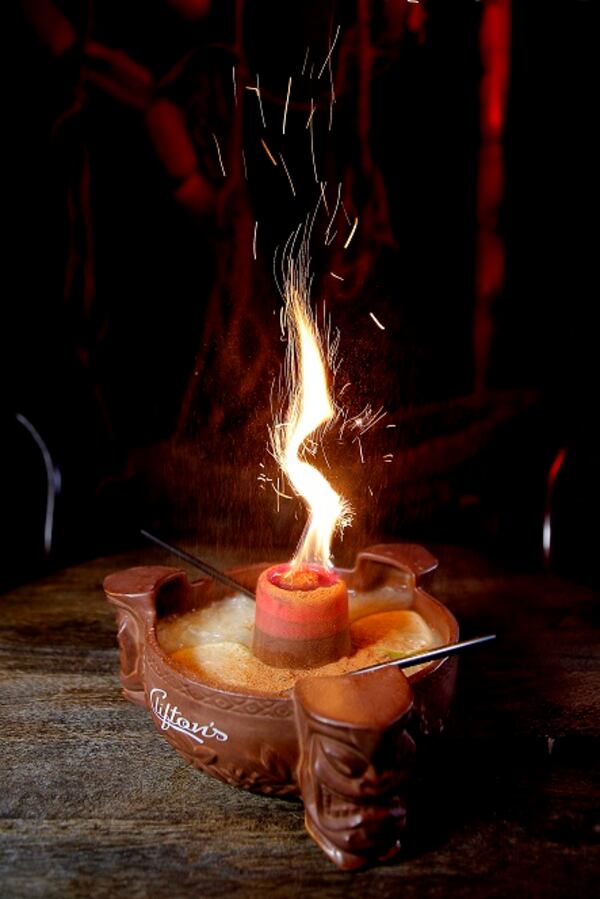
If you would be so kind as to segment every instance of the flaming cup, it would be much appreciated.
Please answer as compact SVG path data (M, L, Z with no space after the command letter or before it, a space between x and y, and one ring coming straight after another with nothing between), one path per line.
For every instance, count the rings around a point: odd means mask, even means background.
M322 566L306 565L295 572L288 563L267 569L261 574L257 583L255 628L253 650L261 660L276 667L291 667L304 668L321 666L350 652L347 587L335 573L326 571Z

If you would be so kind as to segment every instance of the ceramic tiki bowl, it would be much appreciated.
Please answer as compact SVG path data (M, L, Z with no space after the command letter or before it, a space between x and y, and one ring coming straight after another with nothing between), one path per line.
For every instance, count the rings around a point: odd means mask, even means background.
M227 589L206 579L190 582L185 572L172 566L145 566L110 574L103 583L108 600L116 607L121 681L126 698L147 708L160 734L188 761L204 773L244 789L282 797L300 797L304 802L307 831L339 867L350 870L397 853L406 820L407 795L419 740L443 729L454 691L457 657L440 659L405 674L394 666L371 672L333 677L303 677L287 695L266 696L209 685L173 660L160 647L155 626L163 616L188 612L227 594ZM437 633L443 644L458 641L458 624L448 609L424 590L422 580L436 568L438 562L423 548L412 544L380 544L360 552L353 570L337 570L352 591L384 590L394 597L395 608L414 608ZM260 575L272 562L239 568L229 574L253 591Z

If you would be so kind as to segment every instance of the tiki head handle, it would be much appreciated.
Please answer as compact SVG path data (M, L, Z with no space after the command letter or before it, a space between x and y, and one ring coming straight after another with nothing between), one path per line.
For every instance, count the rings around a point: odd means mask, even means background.
M393 583L400 588L409 588L414 589L425 576L433 572L438 567L438 561L424 548L415 544L378 544L361 551L357 556L355 568L348 573L354 588L360 590L376 589L380 583L389 585Z
M412 690L405 676L396 668L366 674L302 679L296 684L293 695L300 752L297 776L305 806L305 821L308 833L339 868L350 870L392 856L400 847L400 836L405 826L408 788L415 754L415 744L407 730L413 707Z

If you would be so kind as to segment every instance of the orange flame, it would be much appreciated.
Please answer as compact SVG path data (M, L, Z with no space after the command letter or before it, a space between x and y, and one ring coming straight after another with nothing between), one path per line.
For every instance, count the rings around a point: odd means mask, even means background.
M282 324L288 337L285 367L285 373L288 401L283 421L276 424L271 434L274 456L296 493L304 499L309 511L309 518L292 563L293 568L307 562L317 562L328 568L332 567L331 556L331 541L337 526L341 530L350 523L352 512L349 503L335 492L327 480L306 458L307 452L315 456L318 440L307 441L311 435L322 436L323 430L335 419L336 411L329 389L328 376L333 354L324 352L323 345L310 305L310 272L307 246L304 242L296 258L291 255L286 260L285 281L283 290L284 304Z

